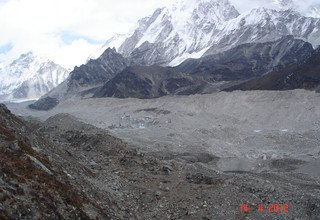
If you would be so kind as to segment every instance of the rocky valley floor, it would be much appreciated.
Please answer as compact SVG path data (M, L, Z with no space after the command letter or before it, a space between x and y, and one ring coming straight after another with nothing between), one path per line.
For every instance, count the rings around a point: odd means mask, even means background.
M14 116L2 106L0 143L1 151L0 214L6 219L18 218L22 216L27 219L40 219L44 217L55 219L62 217L68 219L80 218L119 219L320 219L320 140L320 93L301 90L278 92L238 92L163 98L149 100L104 98L96 99L72 99L61 103L51 111L44 112L27 109L28 103L7 103L7 107L15 114L23 117L23 119ZM274 204L285 204L289 206L288 211L267 209ZM15 164L27 164L29 175L21 167L15 171ZM37 208L37 198L41 198L45 201L42 209ZM248 213L239 210L241 205L248 204ZM261 212L257 210L259 203L265 208ZM70 192L61 190L62 186L70 188ZM31 174L38 171L38 175Z

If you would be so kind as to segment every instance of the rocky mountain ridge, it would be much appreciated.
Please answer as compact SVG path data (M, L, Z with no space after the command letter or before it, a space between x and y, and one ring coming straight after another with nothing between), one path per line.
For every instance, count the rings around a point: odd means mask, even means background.
M223 53L208 56L198 59L190 59L176 67L144 66L135 66L127 68L118 74L95 92L94 97L109 97L126 98L130 97L139 98L155 98L167 95L186 95L206 93L212 93L246 80L267 74L274 69L281 69L296 62L302 62L309 58L313 52L312 45L301 40L296 40L291 36L287 36L275 42L262 43L256 44L244 44Z

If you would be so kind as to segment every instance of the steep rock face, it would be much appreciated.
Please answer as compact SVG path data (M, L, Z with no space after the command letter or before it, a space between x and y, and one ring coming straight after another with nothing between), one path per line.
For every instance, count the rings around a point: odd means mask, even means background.
M296 40L291 36L287 36L275 42L252 44L244 44L223 53L214 55L207 56L203 58L193 60L191 59L176 67L144 66L138 66L127 68L116 76L95 92L94 97L109 97L126 98L130 97L139 98L154 98L166 95L187 95L201 93L209 93L214 91L218 91L235 83L265 74L275 68L281 68L290 64L303 61L307 59L312 55L313 51L312 45L301 40Z
M94 60L90 60L85 64L75 68L70 74L69 81L77 83L80 86L87 86L99 84L104 82L110 79L115 76L118 72L122 70L128 65L128 61L125 59L118 53L113 49L108 48L99 58Z
M316 90L320 92L320 48L318 48L313 54L310 58L305 61L296 63L289 66L285 68L275 70L268 74L258 78L250 80L237 86L233 86L227 89L227 91L240 90L282 90L303 89L307 89Z
M0 95L6 99L35 99L40 97L45 94L65 80L69 76L69 71L46 58L41 57L37 56L31 52L26 54L21 55L18 59L14 61L9 65L0 70L0 75L1 79L0 86Z
M52 90L32 105L29 107L39 110L48 110L56 106L62 100L71 97L75 95L79 95L83 92L89 91L104 84L106 82L112 78L118 73L122 71L123 69L129 65L129 61L122 56L113 49L108 48L99 58L94 60L90 60L85 64L75 68L70 74L70 76L62 83L54 89Z
M320 20L316 18L306 17L290 9L277 11L272 9L258 8L240 15L234 7L226 0L222 1L210 0L190 0L186 1L177 2L172 6L156 10L152 16L140 20L134 33L128 34L128 37L117 49L121 54L132 59L136 64L143 65L154 65L152 64L174 66L178 65L188 58L199 58L206 55L215 54L225 51L242 44L246 43L275 41L284 36L291 35L309 42L315 47L320 44ZM116 38L118 46L120 38ZM113 40L108 43L112 44Z

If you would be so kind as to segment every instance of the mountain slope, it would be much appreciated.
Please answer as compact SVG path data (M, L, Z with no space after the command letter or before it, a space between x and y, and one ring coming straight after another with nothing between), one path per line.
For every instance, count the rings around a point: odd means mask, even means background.
M0 86L0 97L3 97L5 99L35 99L40 97L45 94L65 80L69 74L69 71L46 58L40 57L35 55L31 52L21 55L18 59L14 61L9 65L0 70L0 75L1 79Z
M245 43L262 42L274 41L284 36L291 35L311 43L315 47L320 44L320 19L305 17L298 13L292 10L282 10L278 11L270 9L260 8L241 14L226 0L222 1L212 0L189 0L187 1L178 1L172 6L156 10L152 16L144 18L139 21L136 29L120 46L116 47L117 51L123 55L133 60L136 64L143 65L154 65L152 64L174 66L178 65L188 58L199 58L206 55L219 53ZM118 46L120 38L115 38ZM110 41L110 44L117 45Z
M281 90L304 89L309 89L316 90L320 91L320 48L318 48L313 54L310 58L303 62L299 62L291 65L286 68L279 69L272 72L268 74L258 78L250 80L242 84L228 88L227 91L240 90Z
M154 98L169 95L186 95L202 93L209 93L214 91L218 91L233 84L267 73L274 68L280 68L296 62L300 62L309 58L313 52L312 45L301 40L294 39L291 35L274 42L254 44L244 44L223 53L209 56L200 59L188 60L176 67L144 66L136 66L127 68L116 76L95 92L94 97L109 97L126 98L130 97L139 98Z

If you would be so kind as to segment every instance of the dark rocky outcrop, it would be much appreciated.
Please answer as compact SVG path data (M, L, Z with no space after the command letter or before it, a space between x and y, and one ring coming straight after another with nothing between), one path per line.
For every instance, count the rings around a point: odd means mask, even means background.
M127 59L123 58L123 56L116 52L115 49L108 48L99 58L94 60L90 60L85 64L79 67L75 67L73 71L70 74L69 81L69 85L76 84L80 86L88 86L100 84L109 80L114 77L114 76L125 68L129 63Z
M40 110L45 111L49 110L53 108L59 104L59 100L55 98L48 97L44 97L46 98L41 99L34 103L29 105L29 107L36 110Z

